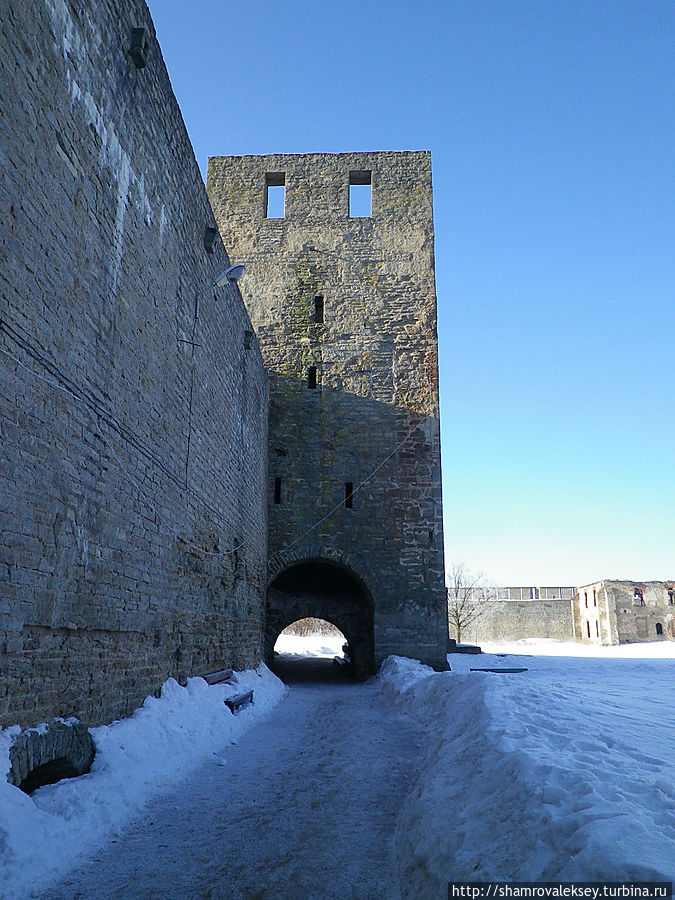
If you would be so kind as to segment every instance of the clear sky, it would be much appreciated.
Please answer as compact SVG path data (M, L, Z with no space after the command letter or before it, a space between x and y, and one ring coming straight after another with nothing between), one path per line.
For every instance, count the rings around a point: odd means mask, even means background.
M172 82L203 174L209 155L431 149L433 169L440 352L446 559L463 562L495 583L572 585L603 578L675 579L675 227L673 162L675 129L675 4L670 0L425 0L338 2L331 0L201 0L196 4L151 0L150 7Z

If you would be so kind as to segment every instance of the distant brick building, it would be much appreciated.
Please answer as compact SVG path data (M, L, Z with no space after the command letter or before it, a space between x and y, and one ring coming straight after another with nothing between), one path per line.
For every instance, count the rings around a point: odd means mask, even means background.
M443 552L431 162L429 152L369 153L218 157L209 159L207 190L225 247L248 268L241 288L270 377L269 473L268 477L270 582L267 597L267 655L281 629L301 616L327 617L347 635L359 670L365 674L390 653L409 655L435 665L444 665L447 639Z

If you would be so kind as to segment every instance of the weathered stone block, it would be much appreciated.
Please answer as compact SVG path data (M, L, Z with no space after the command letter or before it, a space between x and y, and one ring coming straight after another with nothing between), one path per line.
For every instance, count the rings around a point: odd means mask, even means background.
M24 731L15 737L10 748L10 759L11 767L6 779L12 784L23 789L29 793L37 787L57 781L65 777L74 777L88 772L94 759L95 751L93 740L86 727L79 723L70 725L60 722L53 722L48 726Z

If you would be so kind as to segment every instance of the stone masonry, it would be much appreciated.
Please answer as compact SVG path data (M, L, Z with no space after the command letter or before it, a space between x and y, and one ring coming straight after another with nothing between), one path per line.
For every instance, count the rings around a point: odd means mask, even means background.
M594 643L615 644L671 639L675 639L675 580L668 582L641 582L605 580L579 587L572 603L572 612L574 635L577 640Z
M468 641L509 641L530 638L546 638L560 640L574 640L605 645L675 639L675 582L642 582L603 580L576 588L493 588L484 590L484 598L470 599L478 614L463 632ZM490 594L520 596L530 592L539 596L536 600L492 600Z
M543 600L473 600L469 602L476 607L477 616L462 631L462 639L469 642L496 641L513 641L527 638L569 641L574 639L571 611L571 600L566 598Z
M448 638L444 581L431 169L429 152L364 153L220 157L209 159L207 189L224 244L248 269L241 288L270 376L269 469L269 581L266 642L268 657L279 630L301 615L321 615L345 630L363 675L390 653L409 655L442 667ZM350 184L371 194L371 214L356 216L350 206ZM274 193L283 193L283 206L270 215Z
M261 657L267 558L267 379L250 321L235 285L201 293L228 264L145 4L140 0L19 0L3 6L0 30L0 725L28 725L71 714L91 725L130 713L170 675L180 679L218 667L255 665Z

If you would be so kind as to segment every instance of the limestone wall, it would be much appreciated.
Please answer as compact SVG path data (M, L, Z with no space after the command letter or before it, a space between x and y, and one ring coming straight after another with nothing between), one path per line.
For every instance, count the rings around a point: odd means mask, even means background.
M91 724L127 714L170 675L180 678L223 665L246 666L260 659L266 573L266 464L267 380L247 314L235 287L204 292L196 309L195 297L229 262L219 239L209 254L203 236L215 223L145 4L134 0L36 0L3 7L0 47L0 566L0 724L31 724L56 716L76 715ZM148 30L147 66L138 69L128 50L134 27Z
M675 635L675 582L641 582L607 580L579 587L575 602L576 635L580 640L613 644L672 639Z
M269 496L271 575L293 561L316 558L336 561L355 574L374 598L375 661L393 652L439 662L444 658L447 634L442 535L435 281L430 153L376 153L284 155L257 157L214 157L209 160L207 188L224 242L249 267L241 289L258 336L271 381ZM349 181L371 181L371 216L349 217ZM267 186L278 187L284 182L284 215L266 217ZM345 484L357 485L369 478L354 496L352 509L344 507ZM323 304L323 321L316 321L317 301Z
M472 601L479 613L478 617L462 632L462 642L501 641L509 641L527 638L550 638L563 641L574 639L571 609L571 603L569 599L559 600L509 601ZM451 627L450 636L455 636Z

